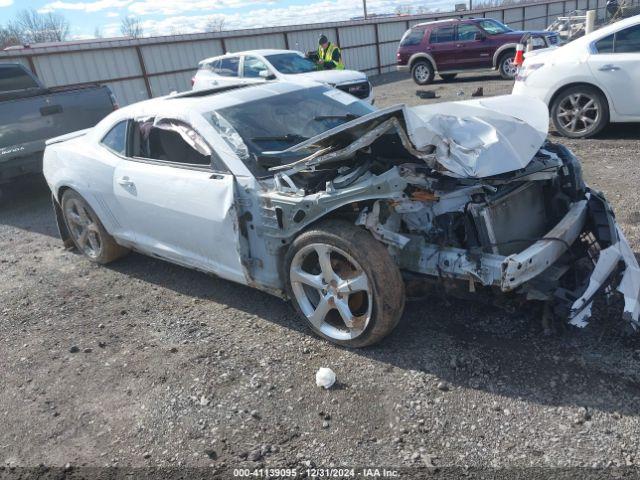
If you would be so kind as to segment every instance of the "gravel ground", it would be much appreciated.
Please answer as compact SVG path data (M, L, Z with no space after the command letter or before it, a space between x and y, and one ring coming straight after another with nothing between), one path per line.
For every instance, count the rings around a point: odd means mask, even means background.
M96 266L60 245L44 181L34 178L6 188L0 206L0 464L11 467L58 466L182 467L212 467L206 474L229 479L236 467L380 466L402 468L407 479L418 467L447 472L446 467L611 467L640 465L638 438L640 431L640 340L621 337L619 319L603 307L587 330L556 329L554 336L543 336L539 318L532 312L505 313L483 305L435 296L409 303L399 328L378 346L356 351L343 349L316 338L304 328L289 305L270 295L134 253L107 267ZM583 159L587 180L607 194L635 251L640 250L639 125L612 126L594 140L564 141ZM509 92L510 84L490 76L419 88L403 76L393 74L376 80L377 105L463 99L481 85L486 96ZM314 374L323 365L337 373L338 384L328 391L315 387ZM432 89L441 98L421 101L414 91ZM539 470L544 477L559 470Z

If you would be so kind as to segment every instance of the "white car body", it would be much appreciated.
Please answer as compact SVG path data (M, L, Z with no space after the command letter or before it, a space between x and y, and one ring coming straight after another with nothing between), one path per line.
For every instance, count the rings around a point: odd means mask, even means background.
M78 194L96 214L105 231L121 246L295 300L306 319L315 327L316 311L303 308L298 297L306 280L292 280L293 272L284 263L300 236L323 222L336 221L373 237L375 246L395 261L394 268L420 275L460 280L471 292L491 289L551 302L567 268L566 246L579 242L591 223L610 226L593 233L602 250L592 274L572 296L565 309L574 325L585 326L594 294L608 285L624 294L626 317L635 328L639 314L640 268L604 199L583 184L578 161L566 148L547 143L547 108L540 102L525 102L520 97L508 96L408 108L401 105L379 110L347 94L317 83L312 87L282 81L258 85L230 86L217 91L188 92L137 103L115 111L91 129L50 140L45 151L43 171L51 191L62 238L76 243L64 205L65 192ZM438 219L460 219L464 216L489 236L479 244L471 244L442 228ZM335 342L359 338L344 316L347 331L315 329ZM542 188L557 189L564 200L547 213ZM622 282L613 285L612 274L623 265ZM358 114L336 121L339 111ZM392 314L401 315L403 300ZM80 236L86 245L86 230Z
M579 85L586 85L594 87L605 95L609 109L609 118L611 122L640 122L640 50L631 52L599 52L596 45L600 41L610 36L631 28L640 28L640 16L634 16L606 26L561 47L530 51L525 54L525 60L517 77L513 90L514 94L525 95L538 98L550 107L557 94L568 87Z
M292 74L281 71L269 60L270 56L288 54L298 56L304 59L305 57L301 52L292 50L268 49L263 49L233 53L209 58L199 61L199 68L193 79L193 90L204 89L239 83L261 83L265 81L267 76L280 80L289 82L306 81L313 81L329 85L352 94L369 103L374 103L373 89L366 74L353 70L319 70ZM233 60L237 62L237 75L227 76L215 72L213 66L216 61L224 60ZM255 69L253 77L248 75L248 68L249 62L261 62L266 72L263 76L255 75Z

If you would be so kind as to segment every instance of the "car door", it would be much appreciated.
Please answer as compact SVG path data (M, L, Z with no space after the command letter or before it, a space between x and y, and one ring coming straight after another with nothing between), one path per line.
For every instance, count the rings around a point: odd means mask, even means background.
M455 29L453 25L447 26L435 27L430 31L429 40L426 50L434 59L436 63L436 69L441 72L451 70L456 70L460 69L457 63L456 54L457 56L457 50L455 38Z
M459 68L465 69L492 68L492 50L486 36L483 31L473 24L461 24L457 26L456 36L457 60Z
M217 157L201 136L188 124L180 120L167 119L141 118L131 122L127 158L121 160L114 172L113 189L122 214L120 221L134 233L137 249L174 262L214 273L224 278L242 282L244 278L238 247L238 233L234 191L235 185L234 177L219 160L212 163Z
M622 116L640 117L640 24L622 30L597 41L594 45L593 53L589 56L588 63L592 73L601 87L606 91L613 104L615 111Z

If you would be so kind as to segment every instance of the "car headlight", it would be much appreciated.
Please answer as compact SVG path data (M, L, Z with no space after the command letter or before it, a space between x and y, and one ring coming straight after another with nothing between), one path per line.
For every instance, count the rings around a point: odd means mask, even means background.
M533 37L531 40L533 47L542 47L546 46L544 39L541 37Z
M544 63L537 63L533 64L524 64L518 71L516 77L516 81L525 81L528 76L533 72L544 66Z

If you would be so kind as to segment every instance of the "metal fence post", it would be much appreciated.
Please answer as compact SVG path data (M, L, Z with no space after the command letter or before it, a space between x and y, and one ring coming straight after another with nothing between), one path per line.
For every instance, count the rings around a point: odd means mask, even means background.
M138 44L135 48L138 58L142 75L145 85L148 97L148 98L152 98L152 91L148 75L147 74L146 68L142 54L141 49Z
M379 38L379 31L378 29L379 25L376 21L376 23L374 23L375 41L376 52L377 62L377 66L378 74L382 74L381 57Z

